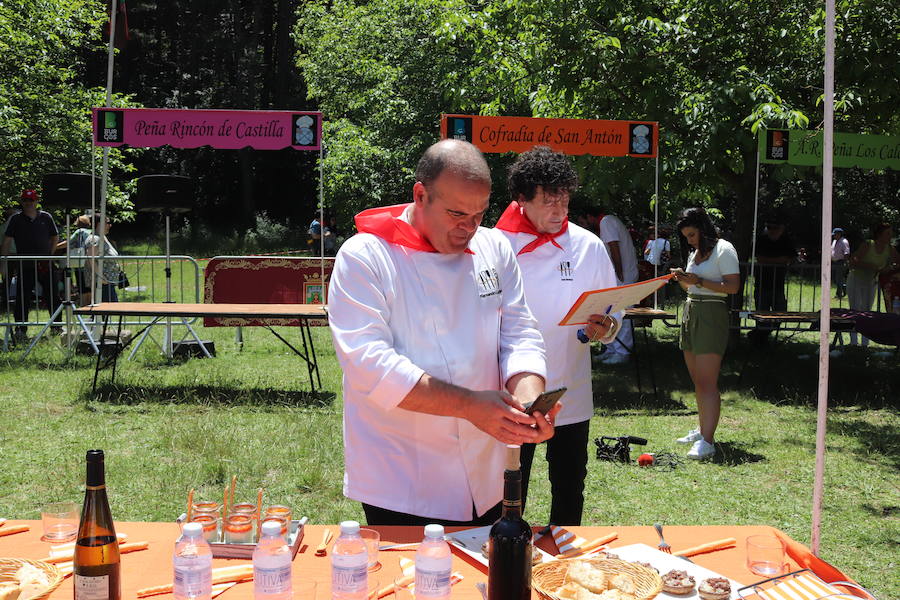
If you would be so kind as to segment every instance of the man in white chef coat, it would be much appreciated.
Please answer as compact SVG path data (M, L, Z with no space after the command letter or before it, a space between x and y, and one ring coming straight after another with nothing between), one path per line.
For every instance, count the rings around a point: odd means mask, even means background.
M538 146L518 157L508 173L508 188L512 201L496 225L508 238L520 264L527 302L538 322L548 352L546 389L569 388L563 398L565 405L556 418L555 435L545 443L552 497L549 522L558 525L581 525L584 482L587 473L589 425L593 410L590 351L589 341L597 340L609 345L615 338L622 315L591 315L584 329L558 325L583 292L616 287L617 279L613 264L602 241L590 231L568 222L568 207L571 193L577 188L578 178L567 157L546 147ZM536 444L528 443L522 446L523 502Z
M498 518L502 493L505 444L540 442L552 436L554 414L528 416L520 409L544 390L545 354L542 338L525 300L519 268L507 242L497 232L479 227L490 201L490 170L477 147L462 141L444 140L428 148L417 166L412 203L368 210L356 215L358 234L346 241L337 255L329 289L329 322L338 359L343 370L345 467L344 494L362 503L368 524L489 524Z

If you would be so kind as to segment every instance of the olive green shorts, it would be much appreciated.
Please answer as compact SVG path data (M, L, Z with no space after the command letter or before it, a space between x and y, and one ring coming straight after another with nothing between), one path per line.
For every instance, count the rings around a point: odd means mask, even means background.
M729 310L724 298L720 300L704 298L689 300L685 303L680 333L680 348L696 355L705 354L716 354L723 356L727 347L729 331Z

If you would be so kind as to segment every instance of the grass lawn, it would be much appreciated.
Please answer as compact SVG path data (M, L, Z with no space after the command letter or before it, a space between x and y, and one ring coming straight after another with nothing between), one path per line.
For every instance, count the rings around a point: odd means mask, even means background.
M145 344L133 362L120 361L115 387L103 383L99 400L89 394L94 361L87 356L68 361L52 342L43 342L25 363L17 351L0 356L0 454L4 458L0 476L0 517L37 519L41 502L82 497L84 450L97 447L107 450L107 473L114 516L120 520L171 520L182 511L188 489L197 488L197 497L220 498L225 484L234 473L239 479L238 500L255 498L257 487L265 487L268 500L286 503L319 524L362 517L360 506L341 496L342 462L340 376L327 329L314 330L325 390L310 395L305 367L265 329L245 328L243 351L239 351L231 328L198 329L203 338L216 341L217 358L166 363L152 344ZM723 414L718 437L720 456L710 464L681 463L673 471L590 460L585 524L770 524L807 544L810 538L817 366L815 337L807 333L781 338L762 351L741 343L731 346L722 374ZM897 354L878 356L872 351L849 351L831 362L831 390L822 555L883 598L900 598L898 563L900 555L900 422L897 399L900 388ZM648 345L638 346L643 366L643 393L638 392L633 364L595 370L595 413L591 435L634 435L649 438L647 451L685 453L673 440L695 425L696 416L693 396L674 333L657 322ZM550 506L545 464L538 450L526 517L534 524L545 523ZM649 389L648 364L652 365L660 391L658 399ZM297 341L300 332L286 329L283 333Z

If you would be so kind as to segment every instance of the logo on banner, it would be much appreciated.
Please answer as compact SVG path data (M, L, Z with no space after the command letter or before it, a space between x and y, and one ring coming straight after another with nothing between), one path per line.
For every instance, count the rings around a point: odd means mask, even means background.
M292 116L292 144L298 146L317 146L317 120L315 116L304 114L296 114Z
M629 154L641 154L648 155L653 154L653 130L651 126L643 124L629 124Z
M102 110L98 112L97 142L123 142L124 138L124 112L117 110Z
M501 293L499 278L497 271L493 268L488 268L477 273L477 283L479 291L479 296L483 298L495 295Z
M771 160L788 161L788 152L789 132L778 130L767 130L766 147L766 157Z
M574 272L570 261L561 261L559 267L560 276L562 281L573 281Z
M448 138L470 142L473 142L473 126L471 117L447 117L447 132Z

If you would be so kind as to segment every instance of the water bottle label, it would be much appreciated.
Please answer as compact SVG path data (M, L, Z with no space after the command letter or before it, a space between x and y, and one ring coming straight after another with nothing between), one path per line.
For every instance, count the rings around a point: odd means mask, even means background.
M290 591L291 587L291 568L290 563L282 566L271 568L265 568L255 567L254 572L255 592L258 594L280 594Z
M182 597L192 597L206 595L210 594L211 588L211 569L201 568L194 568L186 569L176 568L174 575L174 595Z
M449 594L450 588L451 570L435 571L430 571L417 568L415 578L415 588L417 597L445 597Z
M332 569L332 590L341 593L358 593L367 591L367 566L364 564L360 566L350 566L346 567L334 565Z
M74 596L75 600L106 600L110 599L109 580L109 575L95 576L85 576L76 574L74 577Z

